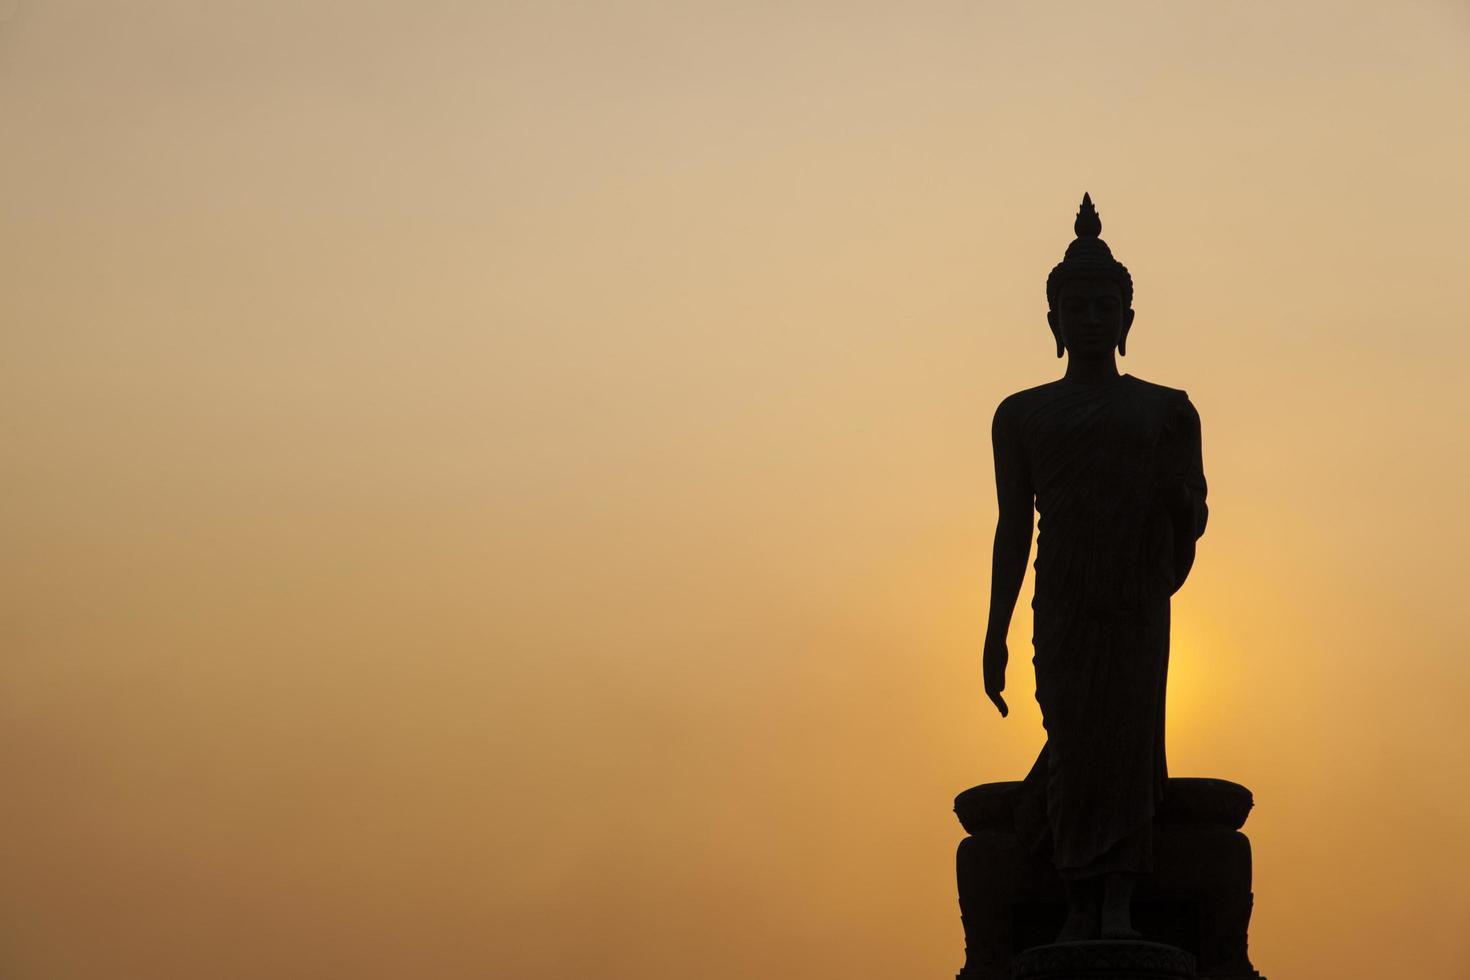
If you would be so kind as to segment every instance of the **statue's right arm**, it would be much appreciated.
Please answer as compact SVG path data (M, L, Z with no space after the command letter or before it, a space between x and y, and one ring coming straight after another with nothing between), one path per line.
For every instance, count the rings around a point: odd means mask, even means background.
M1008 399L997 410L991 430L999 511L993 547L990 605L984 650L984 679L986 692L1003 716L1009 712L1002 695L1008 656L1006 639L1015 604L1025 575L1034 527L1034 491L1019 442L1014 404Z

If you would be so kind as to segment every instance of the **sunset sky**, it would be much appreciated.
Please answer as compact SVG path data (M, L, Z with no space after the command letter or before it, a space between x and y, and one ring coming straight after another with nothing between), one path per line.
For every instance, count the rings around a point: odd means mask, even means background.
M1010 718L1000 720L981 692L980 661L995 505L988 427L1001 397L1060 375L1045 322L1044 282L1088 190L1115 255L1133 271L1136 316L1123 371L1187 391L1201 415L1212 515L1193 576L1175 600L1168 744L1172 773L1234 779L1255 792L1253 962L1275 980L1396 976L1470 980L1470 643L1463 568L1470 545L1470 276L1470 7L1460 0L1164 2L749 0L743 2L0 0L0 391L6 424L0 520L0 973L8 980L778 980L947 978L964 962L953 874L956 792L1024 774L1044 740L1030 675L1028 580L1011 634Z

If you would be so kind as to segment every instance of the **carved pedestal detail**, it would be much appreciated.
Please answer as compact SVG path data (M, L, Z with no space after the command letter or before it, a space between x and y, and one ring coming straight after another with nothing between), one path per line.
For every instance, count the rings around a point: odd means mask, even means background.
M1044 945L1024 951L1015 958L1012 969L1015 980L1196 980L1194 956L1175 947L1151 942L1102 940Z

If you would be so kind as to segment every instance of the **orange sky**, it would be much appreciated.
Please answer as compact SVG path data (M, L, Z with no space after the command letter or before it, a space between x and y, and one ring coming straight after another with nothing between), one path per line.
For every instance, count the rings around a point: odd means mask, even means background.
M1056 376L1042 290L1086 189L1138 287L1127 372L1188 391L1201 414L1213 517L1192 579L1176 600L1169 753L1174 773L1237 779L1256 792L1254 962L1269 977L1390 977L1411 947L1418 977L1470 977L1460 925L1470 918L1470 660L1460 600L1467 535L1465 234L1470 225L1470 14L1462 3L634 2L228 3L0 2L0 203L5 419L0 685L0 957L7 980L254 980L283 977L563 980L945 977L963 962L953 874L955 792L1024 773L1042 740L1030 684L1025 600L1012 633L1011 719L999 720L981 695L979 662L994 511L988 427L1000 397Z

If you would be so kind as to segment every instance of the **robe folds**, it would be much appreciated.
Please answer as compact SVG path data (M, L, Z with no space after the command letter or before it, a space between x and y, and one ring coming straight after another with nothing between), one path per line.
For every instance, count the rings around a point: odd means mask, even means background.
M1036 691L1048 740L1024 784L1018 827L1033 846L1050 849L1053 862L1063 877L1078 878L1113 872L1147 873L1152 867L1152 822L1167 776L1164 737L1165 693L1169 651L1170 597L1186 576L1207 517L1198 415L1185 393L1125 376L1095 385L1060 381L1011 396L1005 435L1026 466L1039 516L1033 606Z

